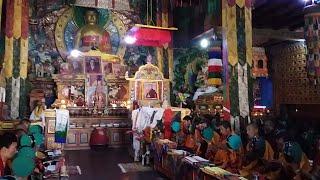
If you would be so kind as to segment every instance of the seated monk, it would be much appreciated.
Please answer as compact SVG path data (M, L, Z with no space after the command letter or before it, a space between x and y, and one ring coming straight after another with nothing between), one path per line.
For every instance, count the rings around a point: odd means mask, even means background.
M216 156L216 153L220 153L219 150L225 150L227 149L226 142L227 137L228 137L235 134L233 132L231 129L231 125L229 121L222 121L219 126L220 134L220 135L217 133L219 136L219 138L213 138L211 142L208 147L207 153L207 157L208 159L213 161Z
M302 150L300 146L297 142L291 141L289 141L284 143L283 150L280 154L279 160L283 163L285 169L288 174L293 174L293 179L303 179L302 176L303 175L310 173L311 169L312 169L309 163L309 161L306 155Z
M187 115L183 119L180 123L181 128L180 129L179 131L174 133L174 140L177 142L179 150L180 149L186 149L184 148L187 136L190 134L190 129L191 121L191 117Z
M203 134L203 130L209 127L209 123L202 119L198 125L196 125L195 133L196 145L196 154L202 157L205 157L209 141L214 137L214 132L210 133L210 131L207 131L211 134Z
M240 136L239 136L235 134L231 134L226 140L226 149L219 149L215 155L213 162L221 168L234 173L238 173L239 168L241 167L242 151L242 142Z
M262 137L260 137L259 128L257 124L253 123L252 123L247 126L247 133L249 138L251 142L254 141L259 141L263 142L263 149L262 147L261 152L263 155L263 159L269 161L274 159L274 152L271 146L268 141L267 141ZM248 143L247 146L247 151L249 151L251 147L249 146L253 144L252 143Z
M241 170L240 172L241 176L247 177L254 172L259 171L261 161L269 161L273 160L274 154L270 144L262 137L259 136L259 129L257 124L253 123L247 126L247 133L249 138L249 142L246 147L247 152L243 163L244 165Z

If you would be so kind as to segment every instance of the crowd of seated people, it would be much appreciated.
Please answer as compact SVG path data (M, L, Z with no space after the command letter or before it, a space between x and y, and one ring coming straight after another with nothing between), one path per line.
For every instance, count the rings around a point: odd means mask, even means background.
M298 142L296 136L292 135L291 131L284 126L279 126L276 121L269 120L252 122L246 125L245 130L245 134L236 134L233 129L229 121L224 121L220 120L219 116L187 116L183 118L181 131L175 135L179 136L178 148L187 150L204 158L208 159L216 165L231 172L239 174L245 177L249 177L254 174L258 174L266 179L318 179L320 174L320 139L314 145L315 152L313 157L308 157ZM208 126L213 130L210 136L206 135Z
M33 178L34 176L40 173L38 165L42 164L39 160L43 155L39 150L43 147L40 145L36 145L34 138L33 141L31 137L35 138L32 133L32 129L42 129L42 127L37 125L31 125L31 121L27 119L22 119L15 127L15 131L2 132L0 135L0 179L7 179L11 180L16 179L26 179L30 178L30 174L25 177L18 177L17 174L24 173L25 171L29 171L33 174ZM31 166L30 161L26 161L23 167L18 170L14 165L15 160L20 156L30 156L37 166L33 167L29 170L23 169ZM25 141L25 138L22 137L30 137L30 148L34 150L29 152L34 153L34 157L30 154L26 154L20 153L20 150L29 148L29 146L24 144L29 142L29 140ZM14 172L15 170L17 173L16 175Z

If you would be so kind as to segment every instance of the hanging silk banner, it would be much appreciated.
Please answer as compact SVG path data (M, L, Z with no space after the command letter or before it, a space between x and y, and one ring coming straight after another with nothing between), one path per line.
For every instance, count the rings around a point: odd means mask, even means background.
M55 142L58 143L66 143L67 134L68 130L69 122L69 111L65 109L57 109L56 111L56 115L55 132Z
M315 83L316 85L320 80L320 55L319 57L320 51L319 52L320 46L320 39L319 34L320 28L320 6L315 4L305 7L305 28L304 26L305 33L305 37L307 48L307 71L308 75Z
M20 92L20 77L16 78L12 78L12 82L11 87L12 85L11 98L11 103L10 108L11 106L11 111L10 115L12 119L17 119L19 116L19 108Z
M222 27L226 34L226 38L228 49L228 61L231 66L235 66L238 62L239 61L238 57L237 46L239 38L237 34L237 32L241 31L245 31L245 43L247 48L246 49L246 58L245 60L248 64L250 67L252 64L252 23L251 4L251 0L227 0L227 3L223 3L222 10ZM243 30L239 29L237 29L238 16L237 15L237 7L241 9L244 8L244 28Z
M21 30L21 34L20 53L20 76L22 79L26 79L27 78L27 74L28 56L28 34L29 22L28 24L29 18L29 9L28 0L22 0L22 8Z
M14 18L12 18L14 13L14 1L12 0L7 0L6 5L6 18L5 37L5 50L4 61L5 65L4 66L5 70L5 74L6 78L10 78L12 76L13 64L13 24Z
M227 109L230 105L230 113L234 120L239 116L245 117L249 116L251 89L250 85L252 60L252 29L251 0L229 0L225 1L222 1L222 21L224 44L223 42L224 53L223 62L228 62L228 65L223 66L228 70L224 70L225 84L225 90L226 102L225 104Z
M19 39L21 36L21 21L22 5L22 0L11 0L14 1L14 8L13 21L14 19L13 24L13 36L15 39ZM12 18L11 16L10 18Z

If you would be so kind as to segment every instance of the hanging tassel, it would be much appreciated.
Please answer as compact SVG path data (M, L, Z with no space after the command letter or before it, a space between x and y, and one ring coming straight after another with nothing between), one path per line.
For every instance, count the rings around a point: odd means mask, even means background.
M232 76L236 75L235 74L235 66L232 66Z

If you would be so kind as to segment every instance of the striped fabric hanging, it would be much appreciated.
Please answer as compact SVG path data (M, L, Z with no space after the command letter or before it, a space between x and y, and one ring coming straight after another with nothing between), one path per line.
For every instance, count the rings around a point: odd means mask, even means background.
M209 51L208 69L208 86L220 86L222 83L222 55L221 50L214 50L210 52Z

